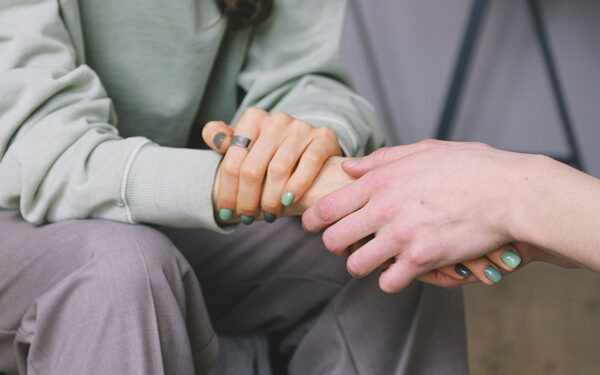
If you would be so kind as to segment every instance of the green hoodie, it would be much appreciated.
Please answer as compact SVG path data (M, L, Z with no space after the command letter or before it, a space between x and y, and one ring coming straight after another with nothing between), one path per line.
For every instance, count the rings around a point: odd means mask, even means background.
M377 127L372 107L348 88L350 80L339 60L340 39L345 12L345 0L276 0L274 12L267 22L252 30L230 32L212 0L0 0L0 207L20 211L25 219L35 224L69 219L100 218L132 223L138 222L181 227L199 227L221 230L214 220L211 194L215 173L221 157L211 150L202 150L201 128L208 120L222 120L232 124L248 107L256 106L269 111L285 111L316 126L328 126L337 133L344 153L349 156L359 156L382 144L382 133Z

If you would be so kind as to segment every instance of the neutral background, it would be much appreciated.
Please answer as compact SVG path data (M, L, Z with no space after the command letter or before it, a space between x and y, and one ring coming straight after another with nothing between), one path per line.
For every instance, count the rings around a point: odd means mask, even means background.
M587 271L562 269L544 264L534 264L506 278L499 285L492 288L474 284L465 288L471 369L473 374L597 374L600 368L600 276ZM357 89L374 104L387 128L390 144L409 143L433 136L471 2L467 0L351 0L342 53L355 78ZM566 155L568 150L542 61L524 1L520 0L492 0L452 137L456 140L478 140L506 149ZM600 178L600 0L541 0L542 7L554 53L587 171Z

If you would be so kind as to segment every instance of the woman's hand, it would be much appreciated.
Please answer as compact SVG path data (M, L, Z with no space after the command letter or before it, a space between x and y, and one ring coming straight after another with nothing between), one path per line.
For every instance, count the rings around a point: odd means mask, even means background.
M324 127L315 128L308 123L294 118L282 112L271 114L256 108L250 108L244 113L235 127L231 127L222 122L209 122L203 129L203 138L208 145L216 151L226 154L219 167L216 189L216 206L219 211L219 218L224 222L231 220L234 212L239 215L243 223L250 224L262 209L266 221L272 221L281 214L282 206L289 206L299 201L314 182L322 167L329 158L341 154L337 137L331 129ZM229 147L233 136L242 136L248 138L251 142L248 148L236 146Z
M495 250L484 256L478 258L453 265L449 265L427 273L417 278L417 280L442 287L451 288L468 283L480 281L488 285L494 285L499 282L502 277L507 274L520 269L531 262L540 261L550 263L565 268L579 268L581 266L561 256L550 251L539 248L526 243L517 243L507 245Z

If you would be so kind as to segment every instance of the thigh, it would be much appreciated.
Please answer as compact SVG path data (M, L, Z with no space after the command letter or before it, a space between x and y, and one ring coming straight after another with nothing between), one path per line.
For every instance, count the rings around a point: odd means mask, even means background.
M163 234L149 227L101 220L73 220L38 226L25 222L17 212L0 210L0 369L15 369L14 341L17 332L40 342L47 336L56 342L63 338L63 348L68 337L75 342L94 329L89 329L102 313L119 315L119 319L110 319L110 324L123 320L128 313L154 305L160 321L155 322L159 331L168 333L172 328L161 325L170 317L187 312L190 318L186 325L192 330L190 339L198 349L213 336L195 275L184 258ZM38 352L48 349L37 346Z
M202 286L208 309L214 324L219 332L238 334L259 329L276 330L287 328L307 319L326 304L331 298L351 278L346 271L345 261L330 254L323 246L320 235L310 234L302 230L299 218L282 218L273 223L258 222L248 226L240 226L233 233L223 234L202 230L164 229L166 233L185 256L195 270Z

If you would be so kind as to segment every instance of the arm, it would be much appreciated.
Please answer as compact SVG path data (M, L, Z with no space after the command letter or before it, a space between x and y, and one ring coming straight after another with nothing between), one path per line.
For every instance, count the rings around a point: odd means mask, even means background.
M220 230L213 218L211 196L214 176L220 157L211 151L176 149L160 147L141 137L123 138L119 136L112 104L95 72L84 64L83 46L76 2L60 2L53 0L5 0L0 6L0 207L19 210L25 219L36 224L52 221L93 217L128 222L145 222L175 226L203 227Z
M520 187L516 194L515 210L509 222L504 224L515 241L530 244L567 259L581 266L600 272L600 180L547 157L536 157L525 167L528 173L520 175Z
M351 255L348 261L349 271L356 276L364 276L391 258L396 260L380 277L380 285L386 292L400 291L412 280L434 269L485 255L507 243L516 242L519 250L532 260L540 259L558 263L565 258L600 272L598 244L600 240L600 181L545 157L507 152L484 145L433 141L427 141L412 145L382 149L367 157L344 166L345 170L355 176L362 176L354 183L322 199L304 214L303 223L308 230L317 231L333 223L322 235L328 250L338 253L354 242L376 232L375 238Z
M302 2L284 0L278 2L269 21L254 30L250 42L245 65L237 82L246 94L234 120L236 127L231 129L224 123L209 122L203 129L204 140L214 149L224 153L233 133L252 139L252 146L249 152L236 147L228 150L220 167L223 171L219 175L219 189L215 201L224 219L237 217L233 213L240 215L249 224L261 209L273 218L281 214L282 206L289 204L283 197L291 198L292 202L297 202L312 183L323 163L331 156L340 154L340 147L346 155L361 155L382 144L382 134L377 125L372 107L350 89L350 80L339 59L339 45L345 12L345 1L336 0L325 2L314 1ZM219 133L222 137L217 145L212 141Z

